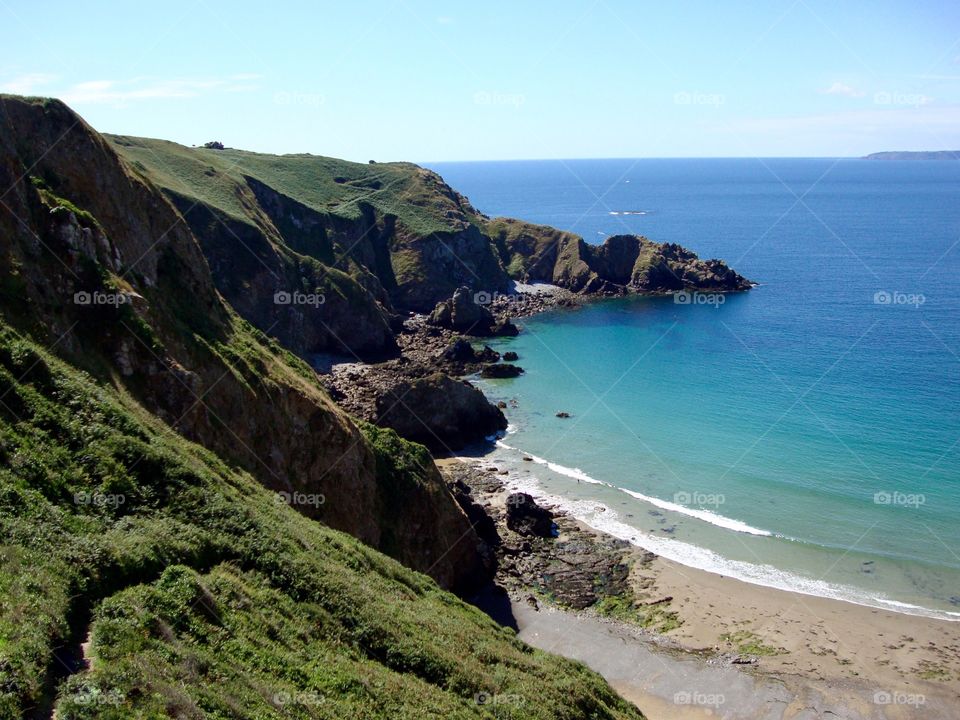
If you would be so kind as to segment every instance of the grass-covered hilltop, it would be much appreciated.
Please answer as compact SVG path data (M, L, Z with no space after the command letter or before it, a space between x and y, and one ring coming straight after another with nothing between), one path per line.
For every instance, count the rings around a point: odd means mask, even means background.
M514 280L553 282L577 293L660 292L687 287L740 291L748 282L718 261L703 262L681 248L626 236L592 247L576 236L516 221L486 218L430 171L408 164L358 164L311 156L273 156L98 134L59 100L0 96L0 701L0 718L618 718L642 717L594 674L578 664L534 650L458 597L491 578L491 553L476 531L475 509L444 482L428 450L385 428L355 418L338 406L307 361L316 353L335 352L354 358L398 357L403 320L412 312L457 309L455 292L509 291ZM503 417L477 391L434 371L409 397L426 406L440 392L464 397L449 423L462 426L484 412L495 428ZM417 417L399 393L383 415L402 407Z

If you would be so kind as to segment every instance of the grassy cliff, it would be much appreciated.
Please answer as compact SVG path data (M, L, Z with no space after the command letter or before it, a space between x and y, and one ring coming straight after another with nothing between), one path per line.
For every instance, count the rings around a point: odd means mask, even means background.
M420 718L424 717L621 718L640 717L593 674L576 664L529 649L481 613L441 590L428 578L292 510L282 496L264 489L253 477L178 435L128 395L98 383L5 326L0 331L0 589L0 717L47 716L54 707L58 718L271 718ZM377 440L390 451L387 470L418 462L418 451L393 437Z
M296 504L297 510L386 551L409 566L429 572L446 587L463 587L482 575L482 561L471 526L430 462L421 462L403 476L387 472L372 431L360 427L331 401L308 365L239 317L218 293L200 246L181 216L154 186L130 172L107 143L61 103L0 97L0 184L10 189L0 209L0 318L40 345L49 348L105 385L129 395L177 432L247 472L272 491L323 497L325 502ZM396 482L414 473L418 482Z

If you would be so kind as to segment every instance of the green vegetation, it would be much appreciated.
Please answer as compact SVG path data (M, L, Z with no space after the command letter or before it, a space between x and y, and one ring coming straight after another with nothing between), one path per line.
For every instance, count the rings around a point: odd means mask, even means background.
M681 622L676 613L670 610L668 605L664 604L648 605L639 605L631 594L626 593L618 595L607 595L597 602L594 608L598 614L625 622L632 623L659 633L666 633L681 626Z
M578 664L532 650L486 616L438 588L434 582L348 537L297 514L247 475L176 434L126 396L98 384L4 326L0 344L0 718L16 718L43 704L51 688L43 680L62 668L53 650L90 638L89 668L72 674L52 690L59 718L202 717L239 718L588 718L641 717L595 675ZM385 431L366 427L380 461L398 482L416 482L418 464L428 461L422 450ZM493 701L478 705L478 693Z
M936 680L941 681L952 679L952 674L948 667L929 661L921 661L917 674L919 678L927 680Z
M160 187L184 197L195 198L237 220L249 223L252 193L245 180L249 176L317 212L353 221L362 218L362 204L376 208L382 216L395 215L410 232L423 236L452 230L450 214L462 211L457 200L438 190L443 182L433 173L409 163L360 164L327 157L302 154L280 156L228 149L191 148L167 141L123 136L106 136L125 159L135 168L146 168L145 174Z
M739 630L731 633L725 633L720 636L720 640L732 645L738 653L745 655L762 656L769 656L780 655L786 653L785 649L765 644L756 634L748 630Z
M99 228L99 224L91 213L78 207L72 202L53 193L42 179L35 177L30 177L31 181L37 189L41 199L47 205L52 208L52 213L55 214L59 212L72 212L81 226L90 229Z

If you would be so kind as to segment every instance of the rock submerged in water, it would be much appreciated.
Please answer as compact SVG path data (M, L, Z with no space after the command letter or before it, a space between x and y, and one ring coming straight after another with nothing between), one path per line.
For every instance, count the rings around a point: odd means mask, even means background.
M563 411L561 411L556 413L556 417L559 418L563 419L567 419L571 417L570 413Z
M553 516L550 511L537 505L531 495L524 493L511 493L506 500L506 519L507 527L520 535L548 538L553 536Z
M481 371L481 377L489 379L494 379L515 378L524 372L522 368L513 364L496 363L484 367Z
M508 351L503 354L502 359L508 362L516 362L519 358L517 353L513 351Z

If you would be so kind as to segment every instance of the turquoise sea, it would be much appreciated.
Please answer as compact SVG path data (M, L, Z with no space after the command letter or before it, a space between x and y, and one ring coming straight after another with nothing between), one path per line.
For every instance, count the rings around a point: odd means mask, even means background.
M607 234L630 233L683 244L704 257L720 257L760 286L711 304L676 304L673 298L639 298L604 301L523 320L521 336L496 342L497 350L516 350L527 373L515 380L483 381L488 396L517 403L506 411L511 427L495 452L498 463L516 470L518 486L562 504L584 520L680 562L758 583L908 612L960 618L960 162L883 162L848 159L653 159L631 160L441 163L431 165L482 211L561 227L599 244Z

